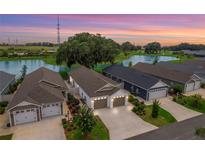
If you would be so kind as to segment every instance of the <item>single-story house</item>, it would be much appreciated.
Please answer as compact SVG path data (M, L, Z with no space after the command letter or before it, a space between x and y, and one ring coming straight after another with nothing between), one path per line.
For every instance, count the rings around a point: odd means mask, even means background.
M191 73L187 73L171 69L162 66L156 65L143 63L139 63L131 67L134 69L145 73L151 75L160 79L167 84L171 86L176 85L174 84L179 84L183 86L183 91L184 93L188 92L193 91L200 88L201 83L201 79L195 74Z
M2 95L8 94L7 93L9 90L9 86L15 83L15 75L7 73L3 71L0 71L0 101L2 101Z
M88 106L89 107L93 109L108 108L112 108L114 107L127 105L128 95L130 94L126 90L122 89L120 84L94 71L83 66L81 66L81 67L73 71L69 74L69 79L72 86L74 88L77 90L80 96Z
M182 50L182 52L186 55L192 55L198 57L205 57L205 50Z
M168 92L168 85L163 82L160 80L154 77L147 75L146 74L128 67L124 67L121 65L113 65L104 69L103 74L110 78L123 84L124 89L125 89L132 93L133 95L138 96L147 101L155 99L160 99L158 98L166 97Z
M63 114L63 108L64 94L67 90L67 88L64 82L64 81L58 73L42 67L27 75L17 90L7 108L9 114L9 118L11 126L31 122L39 121L47 117L61 115Z
M197 76L201 78L201 82L204 83L205 83L205 59L204 61L200 60L195 60L197 61L193 60L195 61L188 61L184 63L180 64L173 63L169 62L160 62L156 64L156 65L165 67L171 69L183 72L192 74L196 74Z

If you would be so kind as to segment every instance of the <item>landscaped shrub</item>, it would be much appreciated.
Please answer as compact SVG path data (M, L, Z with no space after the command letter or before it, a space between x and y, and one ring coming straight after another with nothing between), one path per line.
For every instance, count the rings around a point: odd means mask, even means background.
M133 102L135 99L133 95L129 95L128 100L129 102Z
M64 80L67 80L68 78L68 74L66 70L61 71L63 70L59 71L59 73Z
M93 110L84 105L80 108L80 109L79 113L73 117L73 122L74 126L75 126L80 129L80 130L84 136L87 136L93 129L96 125L96 120L93 114Z
M68 132L74 130L73 127L69 127L69 125L67 129L66 129Z
M204 138L205 136L205 128L198 128L195 130L195 134L200 137Z
M172 100L175 102L176 102L177 98L177 96L174 96Z
M1 107L0 105L0 114L3 114L5 111L5 107Z
M0 102L0 107L7 107L8 103L7 101L4 101Z
M182 105L189 107L193 109L202 110L200 111L204 110L205 104L205 99L202 98L201 95L194 95L190 96L178 95L180 96L176 96L173 98L173 102L174 101Z
M68 128L68 124L66 123L64 124L63 125L64 130L65 129Z
M74 102L76 100L74 96L72 94L68 93L67 94L67 98L69 102Z
M201 86L201 88L205 88L205 83L202 83Z
M173 85L172 85L170 89L171 89L171 93L172 92L175 94L181 94L183 91L183 86L179 84L175 84Z
M193 101L192 99L190 102L191 106L194 108L200 108L202 105L202 99L201 95L196 95L192 96Z
M136 106L140 103L138 99L135 97L131 95L130 95L128 99L129 102L135 106ZM143 102L142 101L142 103L143 103Z
M129 67L132 67L133 63L132 65L132 61L131 60L128 64Z
M62 124L66 124L67 122L66 118L63 118L62 120Z
M159 113L158 114L159 110L159 101L155 100L154 100L152 108L152 118L157 118Z
M140 102L138 101L140 100L136 99L131 103L135 106L138 106L140 104L144 104L144 102Z
M146 115L145 114L145 104L141 102L137 104L132 110L133 112L140 116Z

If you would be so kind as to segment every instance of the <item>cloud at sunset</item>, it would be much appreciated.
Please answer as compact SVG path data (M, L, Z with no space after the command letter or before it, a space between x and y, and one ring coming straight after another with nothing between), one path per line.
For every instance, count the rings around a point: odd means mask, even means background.
M99 33L106 37L108 37L120 43L125 41L129 41L138 44L143 45L151 41L159 41L164 45L168 45L177 44L183 42L196 43L200 43L205 44L205 15L60 15L60 25L61 41L65 41L68 37L81 32ZM56 39L57 31L56 29L57 15L0 15L0 42L7 42L8 38L12 40L18 39L20 43L32 42L39 41L48 41L56 43Z

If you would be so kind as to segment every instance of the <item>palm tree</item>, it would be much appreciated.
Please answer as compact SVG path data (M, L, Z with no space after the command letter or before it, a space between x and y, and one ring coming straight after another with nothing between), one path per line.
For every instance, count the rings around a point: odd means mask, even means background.
M159 113L158 114L159 110L159 101L155 100L154 100L152 108L152 118L157 118Z
M80 109L78 114L73 117L73 122L75 126L81 130L82 134L86 137L92 130L96 124L95 118L93 114L93 110L89 108L85 105L83 105Z

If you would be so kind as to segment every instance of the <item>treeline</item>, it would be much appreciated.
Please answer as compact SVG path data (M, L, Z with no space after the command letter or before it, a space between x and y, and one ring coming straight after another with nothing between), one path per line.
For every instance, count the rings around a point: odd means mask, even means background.
M127 42L122 43L121 45L121 49L124 51L128 51L137 50L141 50L142 48L143 47L139 45L135 45L127 41Z
M48 42L35 42L33 43L27 43L24 45L29 46L46 46L51 47L55 46L55 44Z
M122 43L120 47L121 47L122 50L126 52L127 51L131 51L144 49L145 53L150 54L159 53L161 50L161 44L158 42L153 42L149 43L144 46L135 45L129 42L126 42Z
M56 46L56 44L48 42L33 42L33 43L19 44L12 44L4 43L0 43L0 46L12 46L10 45L19 46L41 46L52 47Z
M163 49L175 51L188 50L205 50L205 45L201 44L194 44L184 43L180 43L182 44L171 46L169 46L163 47Z

